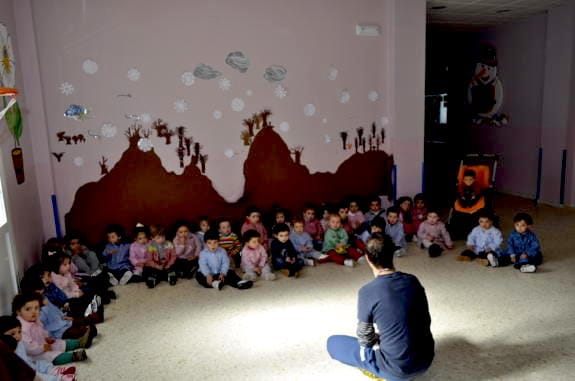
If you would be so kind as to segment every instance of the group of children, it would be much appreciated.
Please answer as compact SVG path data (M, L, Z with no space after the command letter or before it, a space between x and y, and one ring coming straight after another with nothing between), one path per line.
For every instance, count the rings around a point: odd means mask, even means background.
M100 255L84 246L78 235L70 234L66 240L52 238L44 246L41 263L27 270L21 282L21 293L14 298L12 309L13 315L0 317L0 344L7 345L44 380L75 380L75 367L64 364L87 359L86 351L97 334L96 325L104 320L104 305L117 297L110 287L143 281L151 289L163 280L174 286L179 279L194 278L202 287L220 290L227 285L242 290L251 288L258 279L275 280L277 271L291 278L298 278L304 267L329 262L352 267L364 261L365 244L373 233L385 233L394 243L396 256L405 255L408 242L415 242L419 247L427 249L430 257L438 257L444 250L454 248L450 235L436 210L427 207L424 196L418 193L414 198L400 197L395 206L383 210L379 196L371 198L366 213L362 212L357 199L325 211L321 219L316 218L316 209L307 206L299 216L288 222L288 211L277 208L268 227L263 224L259 209L249 208L240 229L241 238L232 231L232 220L224 218L217 220L213 230L209 218L200 218L197 233L185 222L177 223L172 241L168 241L165 227L137 225L133 233L133 242L127 242L121 225L110 225L107 230L107 242ZM514 218L514 228L507 241L507 250L502 250L503 236L493 224L493 216L484 209L476 213L478 225L469 233L465 250L456 259L463 261L477 260L482 264L494 267L512 264L522 272L535 272L542 259L539 241L530 228L533 223L531 216L519 212Z

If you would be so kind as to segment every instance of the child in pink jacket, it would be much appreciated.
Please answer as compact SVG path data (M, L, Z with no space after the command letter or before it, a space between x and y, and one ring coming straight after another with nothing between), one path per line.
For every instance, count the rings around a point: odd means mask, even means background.
M130 246L129 255L130 262L134 267L133 273L136 278L134 278L140 280L142 279L144 267L151 261L151 254L148 250L149 238L149 230L142 226L139 226L134 230L135 240Z
M453 244L450 236L447 231L444 223L440 221L437 211L429 210L427 215L427 219L420 224L417 234L423 248L427 248L430 257L435 257L440 256L444 249L453 249Z
M268 257L266 250L260 242L261 236L257 231L252 229L253 230L247 230L243 236L243 240L245 244L241 254L241 268L245 273L243 278L244 280L255 281L259 275L265 280L274 280L275 276L267 263Z
M50 338L48 333L44 328L39 318L42 298L38 293L26 293L15 296L12 305L13 312L22 325L22 341L26 350L26 353L33 361L40 360L51 362L55 365L60 365L76 361L82 361L87 359L86 353L84 349L87 341L73 340L63 340Z

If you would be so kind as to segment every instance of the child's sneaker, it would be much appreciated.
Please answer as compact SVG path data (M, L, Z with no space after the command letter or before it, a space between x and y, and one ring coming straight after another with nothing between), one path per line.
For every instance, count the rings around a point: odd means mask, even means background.
M531 264L525 264L527 265L522 265L520 268L520 272L525 273L532 273L536 272L536 266Z
M457 262L458 261L465 262L471 262L471 257L465 255L461 255L461 254L456 257Z
M224 285L223 282L219 281L220 280L216 280L212 282L211 286L215 289L220 290L222 289Z
M253 286L253 282L248 280L242 280L238 282L237 287L238 289L242 290L251 288Z
M289 277L290 275L290 273L288 269L281 269L280 271L284 276Z
M150 277L146 279L146 283L147 287L151 289L156 287L156 279L152 277Z
M83 349L76 349L78 350L74 350L72 354L73 361L83 361L87 360L87 355L85 350Z
M76 378L74 374L67 374L65 375L61 375L59 378L58 376L58 381L76 381Z
M242 278L243 278L244 281L255 281L257 277L255 273L251 272L247 272L249 273L245 273Z
M74 375L76 372L76 367L72 366L54 366L50 372L50 374L55 375L70 375L68 374Z
M261 278L267 281L272 281L276 279L276 275L270 272L268 273L264 273Z
M172 272L168 273L168 283L172 286L176 285L177 281L176 273L175 272Z
M133 274L130 270L126 271L120 279L119 282L120 285L126 285L131 279L133 275Z
M304 264L307 266L311 266L311 267L315 266L315 261L313 259L309 258L305 258L304 260Z
M119 282L118 281L112 273L108 273L109 277L109 283L113 286L117 286Z
M318 259L320 261L327 259L329 256L326 254L321 254Z
M296 279L300 277L301 273L300 271L296 271L293 275L293 278Z
M367 260L366 255L364 255L359 258L358 257L357 264L363 264L367 263Z
M345 259L344 261L344 265L348 267L354 267L355 265L355 263L353 259Z
M497 267L499 266L498 259L494 254L490 253L487 255L487 259L491 267Z
M399 257L400 257L404 256L406 252L405 249L401 248L399 249L394 252L394 256Z

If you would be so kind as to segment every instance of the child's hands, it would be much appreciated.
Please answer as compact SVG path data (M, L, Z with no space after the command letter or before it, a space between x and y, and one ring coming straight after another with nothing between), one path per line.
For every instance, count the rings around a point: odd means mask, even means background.
M44 339L46 340L45 341L46 343L51 345L52 344L55 342L55 339L48 337Z
M111 255L116 253L119 251L116 249L110 249L106 252Z
M312 249L310 248L305 246L301 248L301 251L304 252L308 252Z
M68 316L64 316L63 315L62 320L70 321L73 321L73 318Z
M511 256L510 254L510 259L512 263L515 263L516 261L516 257L513 253Z
M43 347L44 351L44 352L48 352L52 350L51 345L46 343L46 345L45 343Z
M469 245L467 246L466 247L467 250L475 251L475 247L470 245Z
M70 308L69 303L65 303L61 309L64 312L69 312L70 310Z
M528 254L524 253L525 254L521 254L520 259L524 259L528 258Z
M287 259L286 257L286 262L289 263L293 263L295 262L295 258L292 258L288 257Z
M211 275L207 275L206 278L207 283L210 284L213 282L213 276Z
M432 236L428 235L426 236L426 240L433 242L434 240L434 238Z
M337 243L335 246L336 249L339 249L345 246L343 243Z
M219 276L219 280L222 282L226 281L225 280L225 275L221 274Z
M257 266L254 270L254 271L258 276L261 275L262 271L262 268L258 267Z
M446 248L449 250L452 250L453 249L453 245L452 245L447 246L446 244Z

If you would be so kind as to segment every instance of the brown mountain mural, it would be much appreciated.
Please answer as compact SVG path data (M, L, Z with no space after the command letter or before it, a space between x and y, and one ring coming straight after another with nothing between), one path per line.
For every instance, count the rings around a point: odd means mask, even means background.
M301 209L305 203L329 203L338 202L350 195L367 196L375 194L389 195L391 191L391 169L394 159L381 150L354 154L340 165L335 173L310 173L306 167L293 161L288 147L271 126L262 128L254 137L244 166L245 184L243 197L235 203L227 203L213 187L210 179L195 166L189 164L181 175L166 171L155 151L143 152L138 149L136 139L130 139L130 145L113 169L98 181L85 184L78 189L71 209L65 217L66 230L82 232L89 244L97 243L105 237L105 227L111 223L120 223L130 232L137 222L159 224L169 227L179 219L194 220L204 214L213 219L224 216L239 220L248 206L255 205L265 212L276 204L295 212Z

